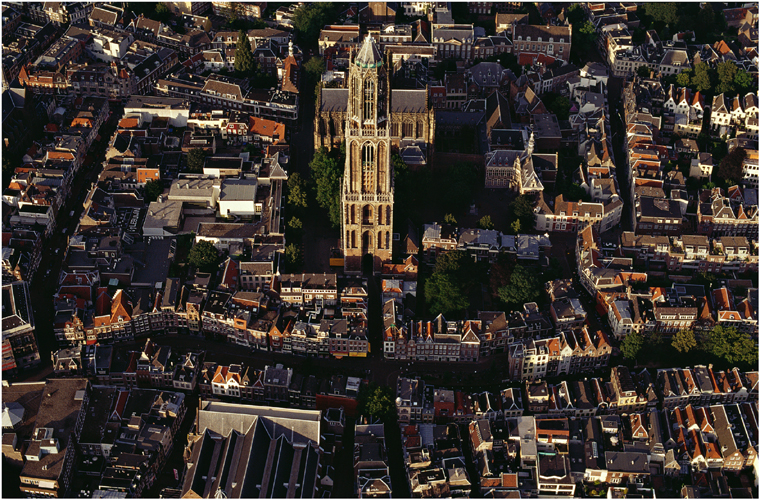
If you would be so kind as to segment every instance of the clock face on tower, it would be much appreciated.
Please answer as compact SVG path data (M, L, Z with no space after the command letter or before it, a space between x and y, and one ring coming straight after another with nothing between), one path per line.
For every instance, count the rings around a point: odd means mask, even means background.
M361 271L362 258L372 254L375 271L384 263L392 259L393 196L393 174L390 163L389 104L390 94L387 73L381 52L374 39L368 36L354 56L349 69L349 94L346 118L346 162L341 192L342 208L342 234L345 268L345 272L356 273Z

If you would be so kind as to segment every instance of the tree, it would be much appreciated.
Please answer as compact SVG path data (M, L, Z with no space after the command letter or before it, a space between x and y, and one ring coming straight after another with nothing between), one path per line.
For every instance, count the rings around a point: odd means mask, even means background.
M453 225L457 225L457 221L455 217L451 213L447 213L444 217L444 223Z
M2 181L3 188L6 188L9 184L11 180L14 175L17 164L12 157L12 155L6 149L3 145L2 158Z
M294 216L289 220L288 224L288 228L289 227L292 229L299 230L303 228L303 224L301 220Z
M566 201L582 201L591 202L591 197L579 184L575 183L570 184L564 183L565 189L565 195Z
M636 71L638 76L642 78L647 78L650 76L651 70L648 66L644 65L639 67Z
M737 184L740 182L743 176L742 169L743 163L746 158L747 154L745 149L741 147L737 147L722 159L719 164L718 171L718 176L727 182Z
M677 7L677 3L663 2L651 3L645 3L644 8L646 15L651 16L655 22L659 22L673 27L678 22Z
M638 332L634 331L626 336L621 344L620 350L626 359L635 360L644 345L644 337Z
M756 86L753 77L747 72L743 69L739 69L736 74L734 82L740 93L745 94L753 90Z
M153 17L157 20L165 24L169 19L171 12L165 4L161 3L155 4L155 9Z
M253 55L251 45L246 32L241 29L238 33L238 39L235 52L235 61L234 66L235 70L238 75L247 77L255 75L256 65Z
M542 101L548 110L552 113L556 115L559 120L564 120L568 119L571 106L570 100L566 97L554 92L547 92L542 95Z
M288 191L288 203L296 208L307 208L308 202L306 188L306 182L303 178L300 173L296 172L289 176L287 183Z
M336 13L334 4L327 2L305 3L295 11L293 19L294 28L299 32L300 40L306 45L316 47L320 31L324 26L331 23Z
M574 3L569 6L567 10L567 16L568 22L572 25L578 25L587 19L587 16L585 11L580 3Z
M758 352L755 344L748 334L740 332L733 327L725 327L718 325L711 330L707 343L707 351L713 355L724 360L730 365L742 364L756 367L758 359Z
M643 44L646 39L646 32L642 29L638 27L633 29L632 38L632 43L637 46Z
M682 353L686 353L693 349L697 344L695 336L693 330L687 329L681 329L673 335L671 345L678 351Z
M469 301L462 291L462 288L455 277L452 274L435 271L425 283L424 290L429 312L433 315L443 314L444 316L450 313L467 309L469 306Z
M373 383L360 394L359 402L360 414L366 414L378 418L384 423L394 423L397 418L397 414L395 402L391 389L386 386L378 386Z
M711 41L707 39L708 35L714 32L716 27L716 22L714 10L708 1L707 1L697 15L695 25L696 36L699 40L706 41Z
M516 235L520 233L521 228L521 224L519 219L515 219L510 225L510 229L512 233Z
M205 160L207 153L204 149L199 148L195 148L188 152L187 157L187 167L188 172L193 173L202 173Z
M324 59L316 56L309 59L304 66L304 71L309 75L314 78L320 79L325 70L325 66Z
M443 193L447 206L464 209L471 203L474 191L478 180L476 167L472 163L458 162L448 168L446 173L443 177Z
M486 230L490 230L494 229L494 225L491 219L490 215L484 215L477 223L477 228Z
M325 70L324 58L315 56L308 60L304 65L304 69L307 82L305 84L309 90L312 86L315 88L315 92L319 92L319 85L323 74Z
M285 267L289 272L293 272L297 270L302 264L302 253L300 247L294 243L290 243L285 246Z
M163 187L160 180L149 180L146 184L144 190L144 194L145 202L149 203L157 200L159 195L161 195L163 191Z
M327 209L329 213L329 220L334 227L339 227L341 222L340 201L340 184L343 174L344 154L335 150L329 152L326 148L322 147L315 154L309 165L312 170L312 176L315 181L316 187L316 198L319 205L323 208Z
M697 88L695 89L701 92L705 92L711 90L715 87L716 79L715 72L705 62L701 62L695 65L692 78L691 79L691 86Z
M196 243L191 249L188 256L188 260L190 264L204 272L213 272L218 264L219 260L219 253L215 246L209 241L204 240Z
M684 70L676 75L676 82L679 87L690 87L693 76L693 71L689 69Z
M509 209L512 219L519 219L521 228L524 230L530 230L534 225L534 218L533 207L529 197L526 195L520 195L510 204Z
M717 74L719 83L715 89L715 94L726 93L733 93L735 90L735 81L738 71L738 69L735 63L731 61L727 61L717 64Z
M541 291L541 287L539 282L535 275L526 268L519 264L515 266L510 278L509 284L498 289L498 294L500 299L507 304L516 307L528 302L533 302L539 298Z

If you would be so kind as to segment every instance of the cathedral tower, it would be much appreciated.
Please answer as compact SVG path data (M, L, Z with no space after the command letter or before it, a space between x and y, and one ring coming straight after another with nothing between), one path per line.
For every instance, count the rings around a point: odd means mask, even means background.
M374 270L379 271L382 263L391 260L392 254L393 203L394 197L393 173L390 160L390 94L388 73L383 65L383 57L373 38L368 35L350 64L348 83L349 90L345 129L346 161L341 191L342 213L342 235L344 255L344 270L348 273L360 273L363 255L372 254L374 258Z

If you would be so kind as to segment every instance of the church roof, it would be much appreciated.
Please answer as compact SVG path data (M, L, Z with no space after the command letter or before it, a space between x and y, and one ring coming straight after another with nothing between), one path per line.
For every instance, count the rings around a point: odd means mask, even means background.
M391 89L391 113L418 113L427 111L427 99L426 90ZM349 89L341 89L321 88L320 111L343 112L347 111L347 106L349 93ZM483 114L477 114L478 118Z
M382 56L373 38L368 35L365 39L355 59L355 64L363 68L376 68L382 65Z

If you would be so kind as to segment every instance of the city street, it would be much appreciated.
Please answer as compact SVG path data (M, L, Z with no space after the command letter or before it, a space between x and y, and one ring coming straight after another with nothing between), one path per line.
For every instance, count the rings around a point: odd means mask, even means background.
M40 366L20 373L10 381L25 381L44 380L52 371L51 353L58 349L53 330L54 316L53 297L57 290L58 280L69 236L73 233L83 212L83 204L92 184L96 181L101 171L106 149L122 113L120 109L112 108L113 113L99 131L100 141L94 142L86 155L93 160L88 165L82 165L72 184L69 197L59 210L57 218L57 227L51 236L44 241L41 261L36 273L31 281L29 289L34 312L35 330L41 361Z

